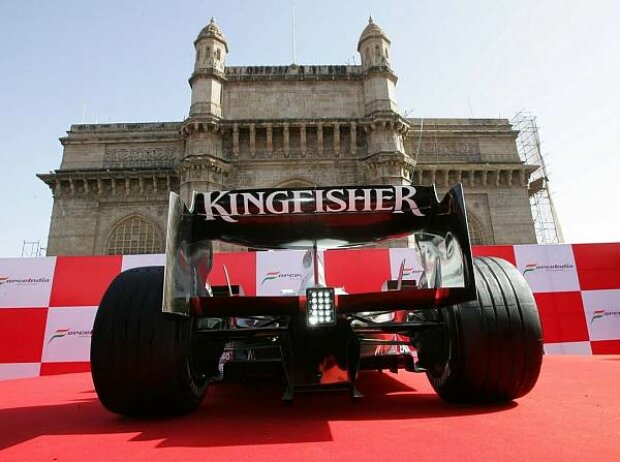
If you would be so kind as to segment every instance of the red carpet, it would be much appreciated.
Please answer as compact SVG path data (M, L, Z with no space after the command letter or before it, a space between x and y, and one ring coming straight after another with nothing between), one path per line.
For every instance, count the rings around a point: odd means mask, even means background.
M359 389L367 396L357 405L341 394L299 396L291 407L280 404L280 391L277 387L221 384L212 387L199 411L186 417L154 421L122 418L106 412L98 402L88 373L53 376L0 382L0 460L39 461L147 460L288 461L410 461L417 460L528 461L620 461L620 356L577 357L547 356L544 362L542 375L534 391L524 398L500 407L458 406L444 404L435 396L424 375L367 373L361 376Z

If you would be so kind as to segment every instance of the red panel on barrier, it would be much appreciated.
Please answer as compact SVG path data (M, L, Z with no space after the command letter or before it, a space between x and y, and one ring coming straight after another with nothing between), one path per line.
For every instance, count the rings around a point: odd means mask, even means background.
M0 363L37 363L41 361L42 350L47 318L47 308L4 308L0 310Z
M589 337L586 322L581 295L580 292L558 292L554 293L535 293L534 296L536 300L542 323L544 339L545 343L588 341Z
M226 285L226 281L223 268L225 264L232 284L241 285L246 295L256 296L256 252L248 252L246 253L216 253L214 256L214 262L212 270L208 278L209 283L213 285Z
M122 256L101 256L99 257L58 257L56 265L53 287L51 297L50 306L64 307L77 306L98 306L105 291L111 282L121 271Z
M90 362L58 362L56 363L42 363L41 366L40 375L55 375L69 373L86 372L90 372Z
M473 256L493 256L497 257L502 258L510 262L516 266L516 260L514 251L514 247L511 245L498 245L496 246L472 246L472 252Z
M620 288L620 244L574 244L573 251L576 265L578 269L578 273L581 289L587 290L615 289Z
M600 341L591 341L592 354L620 354L620 340L604 340Z
M325 251L325 258L326 283L333 287L344 287L348 293L358 293L380 291L384 282L390 279L390 259L388 249L358 249L354 250L341 250Z

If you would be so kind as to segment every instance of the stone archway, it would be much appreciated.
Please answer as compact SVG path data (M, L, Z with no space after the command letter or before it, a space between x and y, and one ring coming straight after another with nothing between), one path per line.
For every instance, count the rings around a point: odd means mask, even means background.
M467 216L469 229L470 243L472 245L487 245L491 244L488 239L484 227L476 216L468 212Z

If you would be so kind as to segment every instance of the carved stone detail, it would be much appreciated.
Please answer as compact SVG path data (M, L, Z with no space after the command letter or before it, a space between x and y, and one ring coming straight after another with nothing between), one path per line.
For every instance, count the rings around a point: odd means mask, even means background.
M424 155L457 155L472 156L481 154L477 140L453 140L445 139L441 140L429 139L427 139L422 141L420 147L420 153Z
M116 167L120 166L127 167L171 167L179 155L179 151L173 147L163 146L154 146L152 147L147 146L143 147L119 148L107 148L105 151L103 165L105 167Z

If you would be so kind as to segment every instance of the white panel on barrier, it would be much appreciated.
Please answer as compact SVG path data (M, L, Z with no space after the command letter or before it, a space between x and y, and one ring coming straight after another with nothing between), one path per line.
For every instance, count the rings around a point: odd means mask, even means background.
M122 263L121 271L126 271L126 270L138 267L157 266L164 266L165 262L165 254L150 254L146 255L127 255L123 256Z
M41 364L39 363L6 363L4 364L0 364L0 380L14 379L19 378L35 377L39 376Z
M299 250L290 250L292 251L264 252L257 252L257 295L267 296L272 295L282 295L292 291L295 295L306 285L313 280L314 271L311 253L307 251ZM319 250L319 258L320 266L323 266L324 258L323 252Z
M590 340L594 341L599 340L613 340L620 339L620 290L597 290L593 291L582 291L582 298L588 330Z
M0 260L0 308L6 307L10 308L29 307L48 307L52 287L52 283L56 262L56 257L47 257L45 258L12 258Z
M544 350L546 354L555 355L590 355L592 354L590 342L585 341L583 342L573 342L551 343L544 343Z
M399 274L402 263L404 262L403 279L406 280L414 280L418 282L423 272L423 269L419 253L416 249L410 248L389 248L390 259L391 279L398 279Z
M528 282L533 292L567 292L580 290L579 281L573 251L571 245L518 245L514 247L517 266Z
M49 308L47 323L44 340L42 362L82 362L90 360L90 346L92 329L97 307L76 307L66 308Z

